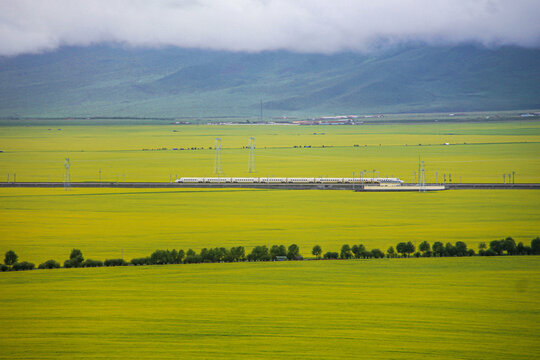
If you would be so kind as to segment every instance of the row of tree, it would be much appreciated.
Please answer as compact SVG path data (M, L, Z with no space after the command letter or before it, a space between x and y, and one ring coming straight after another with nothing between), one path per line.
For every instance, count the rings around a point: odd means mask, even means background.
M445 244L441 242L435 242L431 246L426 240L418 246L418 252L411 242L402 242L397 245L395 250L391 246L387 251L387 257L395 257L399 254L404 257L408 257L412 255L416 257L432 257L473 256L477 254L473 249L469 249L465 242L459 241L454 244L449 242ZM479 244L478 255L483 256L512 255L540 255L540 238L533 239L530 246L522 244L523 242L516 243L512 236L505 239L491 241L488 246L484 241Z
M135 258L129 263L122 259L108 259L104 261L89 259L85 259L80 249L73 249L70 254L70 258L64 261L63 268L114 266L179 264L254 261L303 260L299 246L294 244L287 247L283 245L263 246L255 246L248 255L243 246L234 247L227 249L223 247L209 248L204 248L197 254L192 248L185 252L181 250L156 250L149 257ZM476 252L461 241L450 243L435 242L431 245L427 240L420 243L417 250L413 242L399 242L395 248L390 246L385 253L379 249L368 250L361 244L351 246L347 244L342 245L340 252L327 252L323 254L322 248L318 245L314 246L311 253L318 259L355 259L410 257L448 257L475 256ZM491 241L488 246L485 242L480 243L478 255L483 256L512 255L540 255L540 237L532 240L530 246L515 242L513 238L508 237L504 239ZM4 263L0 267L0 271L15 270L31 270L35 268L35 264L26 261L18 262L18 256L11 250L5 253ZM52 269L61 267L60 263L52 259L38 265L38 269Z

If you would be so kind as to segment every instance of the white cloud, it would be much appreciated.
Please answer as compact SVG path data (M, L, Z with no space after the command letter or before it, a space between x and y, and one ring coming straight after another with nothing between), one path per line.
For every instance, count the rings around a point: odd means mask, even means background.
M300 52L368 51L382 43L419 42L453 44L467 42L477 42L488 46L511 45L530 47L540 47L540 1L536 0L84 0L1 0L0 5L0 55L13 55L51 50L64 45L84 45L106 42L116 42L131 46L175 46L237 51L257 51L282 49Z

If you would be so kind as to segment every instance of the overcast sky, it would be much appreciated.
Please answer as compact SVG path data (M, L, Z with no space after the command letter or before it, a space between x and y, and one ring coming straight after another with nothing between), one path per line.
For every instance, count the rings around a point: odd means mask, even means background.
M368 51L381 45L413 41L434 44L453 44L476 42L487 46L514 45L529 47L540 47L540 0L0 0L0 55L12 55L49 51L65 45L86 45L109 42L132 46L158 47L171 45L175 46L251 52L281 49L302 52Z

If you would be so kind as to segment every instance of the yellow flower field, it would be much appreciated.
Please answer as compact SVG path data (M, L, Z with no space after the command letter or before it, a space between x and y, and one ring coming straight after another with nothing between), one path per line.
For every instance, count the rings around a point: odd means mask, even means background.
M383 251L401 241L411 241L419 245L421 241L463 241L476 250L479 242L487 242L509 236L528 244L535 237L540 235L540 196L538 190L454 190L431 193L355 193L351 191L325 190L190 189L180 190L156 189L60 189L36 189L0 188L0 253L12 249L24 260L40 263L50 258L60 261L67 259L72 248L80 248L87 257L95 259L118 258L123 254L125 259L150 255L156 249L185 249L192 248L245 246L249 252L252 246L297 243L303 255L310 255L312 246L319 244L325 251L338 251L342 244L364 244L368 249L379 248Z
M0 313L2 359L136 358L169 359L357 359L537 359L540 355L538 336L540 329L540 256L499 257L397 259L182 265L108 268L67 269L0 273L1 304Z
M540 256L501 256L495 257L392 259L212 264L66 269L0 273L0 328L0 357L12 359L132 358L205 359L354 359L539 359ZM52 258L63 263L73 248L81 249L84 257L99 260L148 256L155 250L245 246L248 253L255 245L298 244L302 255L309 257L314 244L326 251L339 251L342 244L360 244L385 251L399 242L464 242L476 251L479 243L511 236L527 245L540 234L540 190L456 190L427 193L368 193L332 190L211 189L119 189L99 188L0 188L0 254L13 249L21 260L38 264ZM0 126L0 175L16 181L62 181L64 157L71 158L71 181L145 181L168 181L178 176L212 176L215 137L223 138L223 168L227 176L246 176L248 160L247 140L256 137L257 176L350 176L367 170L369 175L395 176L411 182L420 156L425 163L428 183L451 173L453 182L503 182L502 174L515 173L516 182L540 182L540 122L519 122L305 127L295 126L140 126Z
M344 126L180 126L176 125L140 126L33 126L25 127L1 126L0 146L0 176L12 179L15 173L18 181L62 181L65 157L71 158L71 181L106 181L168 181L176 176L211 176L214 168L215 151L211 149L216 137L221 137L223 170L227 176L247 176L248 165L248 138L256 138L256 176L325 176L348 177L366 170L369 175L394 176L413 182L413 172L418 170L418 156L425 162L427 181L443 181L443 174L451 174L453 182L503 182L503 174L515 172L516 182L540 182L540 123L532 121L499 123L399 124ZM194 147L199 150L171 150Z

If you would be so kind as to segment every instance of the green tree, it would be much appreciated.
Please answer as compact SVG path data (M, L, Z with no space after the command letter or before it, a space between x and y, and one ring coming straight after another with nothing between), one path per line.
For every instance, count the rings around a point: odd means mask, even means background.
M173 250L169 252L169 260L168 258L169 263L176 264L178 263L178 253L176 249L173 249Z
M362 244L358 244L360 245L353 245L351 249L351 250L355 257L356 258L358 259L365 255L366 251L365 246Z
M17 262L13 264L12 269L16 271L25 270L32 270L35 268L35 264L30 262L22 261L24 262Z
M257 246L253 248L251 253L246 258L250 261L267 261L271 260L271 258L269 254L268 249L266 246Z
M484 242L480 242L478 248L479 246L479 250L486 250L487 248L487 244Z
M180 264L182 263L185 256L185 254L184 249L183 251L182 249L178 251L178 257L177 255L178 263Z
M407 244L405 242L401 242L396 245L396 249L398 253L405 257L408 251L407 246Z
M323 258L326 259L338 259L339 255L337 252L328 252L324 254Z
M419 250L423 253L429 252L431 249L430 245L427 241L423 241L419 246Z
M503 246L504 240L494 240L490 242L490 249L494 251L497 255L502 255L503 249L504 251Z
M270 255L272 259L273 260L274 260L279 256L287 256L287 251L284 245L273 245L270 250Z
M77 249L72 249L70 256L70 260L74 263L76 263L81 264L84 260L81 250Z
M243 261L245 258L245 249L243 246L240 246L236 247L232 247L230 251L230 254L232 258L232 261Z
M315 245L312 250L312 254L318 258L316 259L320 259L322 253L322 249L319 245Z
M52 269L59 268L60 266L60 264L54 260L52 259L50 260L48 260L43 263L39 264L38 269Z
M445 256L445 248L442 242L441 242L438 241L433 244L432 248L435 255L440 257Z
M455 246L452 243L448 242L447 242L445 246L445 252L447 256L456 256L457 254Z
M384 254L381 250L376 248L371 251L373 257L376 258L384 258Z
M411 254L415 252L415 248L414 244L410 241L408 243L407 241L406 247L406 251L408 255L409 257L410 255Z
M294 244L291 244L288 248L287 258L290 260L294 260L299 258L301 257L298 245Z
M532 254L536 255L540 255L540 237L537 237L531 241L531 246L530 246L532 253Z
M468 255L468 251L467 246L464 242L460 241L459 241L455 243L455 251L457 256L466 256Z
M394 258L396 255L396 251L395 253L394 247L390 246L387 250L387 257L390 258Z
M5 253L4 264L11 266L17 262L18 258L18 257L14 251L10 250Z
M161 265L169 263L168 262L168 256L167 251L163 250L156 250L151 254L150 259L151 264L157 265Z
M503 242L502 246L504 251L506 251L508 255L514 255L516 252L516 244L513 238L511 237L507 237Z
M349 245L348 244L344 244L341 248L340 257L342 259L350 259L352 256L351 249Z

